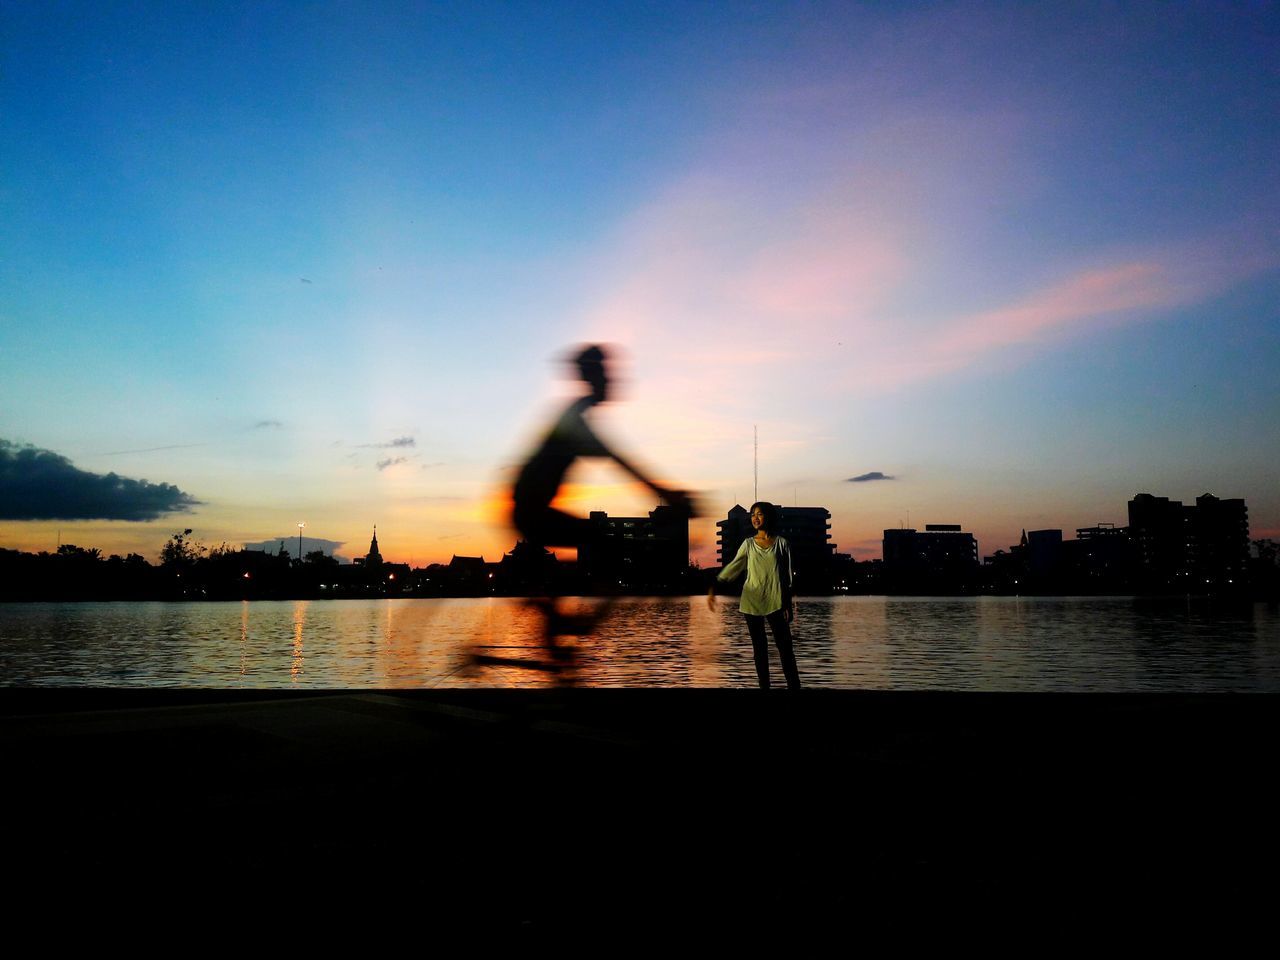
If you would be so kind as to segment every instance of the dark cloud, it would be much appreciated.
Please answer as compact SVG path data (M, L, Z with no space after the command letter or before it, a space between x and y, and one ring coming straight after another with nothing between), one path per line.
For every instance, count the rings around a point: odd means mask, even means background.
M411 448L416 445L415 437L407 436L403 436L384 443L361 444L360 446L365 448L384 449L392 449Z
M280 421L276 420L262 420L255 424L252 429L278 429L283 428L284 424Z
M0 440L0 520L105 520L149 521L171 513L188 511L202 502L173 485L121 477L114 473L96 474L76 468L68 458L51 451Z
M854 477L848 478L846 482L860 483L865 482L883 480L894 480L895 478L878 471L873 471Z
M378 461L376 465L378 470L381 471L396 465L408 462L408 458L404 457L397 457L393 458L388 458Z

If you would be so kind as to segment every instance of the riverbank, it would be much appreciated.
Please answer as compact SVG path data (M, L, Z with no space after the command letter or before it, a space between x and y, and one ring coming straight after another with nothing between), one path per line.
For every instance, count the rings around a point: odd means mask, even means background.
M5 801L11 872L39 888L151 891L327 891L342 902L411 902L436 923L471 917L520 927L557 928L570 921L662 923L681 916L786 923L786 916L829 921L874 903L930 900L983 890L1021 899L1035 892L1185 890L1241 880L1244 868L1280 853L1270 782L1280 698L1273 695L1074 695L903 693L807 690L797 696L742 690L483 690L296 693L281 691L6 689L0 696L0 742L9 775Z

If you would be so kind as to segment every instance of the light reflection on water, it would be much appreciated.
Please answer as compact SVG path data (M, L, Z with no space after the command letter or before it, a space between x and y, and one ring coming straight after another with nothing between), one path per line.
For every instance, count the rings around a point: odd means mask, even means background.
M468 686L540 686L553 681L542 671L505 666L466 670L466 654L474 645L511 658L536 658L541 619L519 599L293 601L241 603L89 603L0 605L0 682L6 685L321 688ZM1147 601L1122 598L915 598L845 597L802 599L796 627L798 663L804 685L846 688L1041 691L1280 691L1280 611L1260 603L1225 608L1202 601ZM621 599L595 635L580 644L574 678L585 686L751 687L755 681L748 633L731 600L710 612L703 597ZM774 683L783 680L774 653Z

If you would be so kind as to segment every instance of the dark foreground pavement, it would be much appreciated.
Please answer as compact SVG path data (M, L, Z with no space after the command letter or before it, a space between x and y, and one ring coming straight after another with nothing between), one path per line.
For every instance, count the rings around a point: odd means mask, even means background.
M579 929L584 922L642 929L685 921L743 929L888 921L881 906L928 917L941 902L988 903L1000 911L1048 903L1081 913L1128 898L1174 902L1274 890L1280 847L1280 816L1273 779L1280 698L1269 696L931 694L807 690L797 695L728 690L344 691L325 693L10 689L0 693L7 875L37 901L219 904L287 916L298 907L313 924L375 905L424 926L483 923L533 929ZM1265 889L1248 877L1269 870Z

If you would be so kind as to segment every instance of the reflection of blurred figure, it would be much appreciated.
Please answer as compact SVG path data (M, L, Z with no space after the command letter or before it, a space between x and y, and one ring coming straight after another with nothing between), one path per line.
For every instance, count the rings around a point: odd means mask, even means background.
M765 634L766 619L773 635L789 690L799 690L800 684L789 624L794 618L791 552L786 539L777 535L780 519L776 506L767 502L756 502L751 509L751 523L757 532L754 538L743 541L735 557L720 573L716 582L734 580L746 572L746 581L741 595L740 608L745 617L751 637L759 686L764 690L770 687L767 640ZM708 606L714 611L716 607L714 582L708 591Z
M606 354L600 346L588 346L573 359L580 377L590 388L590 392L568 406L521 470L513 489L513 521L521 536L536 549L555 546L581 548L590 538L591 525L589 520L568 514L551 506L569 469L579 457L608 457L649 488L662 500L693 515L693 502L685 492L664 489L644 474L640 469L604 444L589 427L585 416L592 407L607 400L609 382L606 369ZM556 636L572 632L584 632L559 613L554 601L544 601L547 645L554 653Z

